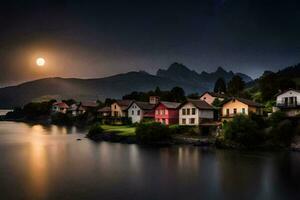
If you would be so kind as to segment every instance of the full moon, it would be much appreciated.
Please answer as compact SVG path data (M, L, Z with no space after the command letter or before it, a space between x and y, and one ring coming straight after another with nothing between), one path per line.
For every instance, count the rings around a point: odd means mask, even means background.
M39 66L44 66L46 61L45 60L45 59L41 57L36 59L36 64Z

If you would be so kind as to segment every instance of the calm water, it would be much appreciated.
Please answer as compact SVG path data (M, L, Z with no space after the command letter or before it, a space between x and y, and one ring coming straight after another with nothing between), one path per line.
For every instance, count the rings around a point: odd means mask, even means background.
M38 125L28 125L23 123L5 122L0 122L0 199L115 199L139 199L143 200L168 199L280 199L300 199L300 153L256 153L216 150L207 150L190 146L166 148L152 148L132 145L105 143L95 143L84 138L84 132L73 128L68 129L63 127L51 126L45 127ZM82 138L81 142L76 140Z

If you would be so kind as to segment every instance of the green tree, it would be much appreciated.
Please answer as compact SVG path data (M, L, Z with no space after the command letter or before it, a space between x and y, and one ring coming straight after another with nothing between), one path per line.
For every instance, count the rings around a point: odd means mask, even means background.
M180 87L174 87L170 92L171 99L174 101L178 102L182 102L186 100L185 94L184 90Z
M261 132L258 132L259 128L257 123L246 116L244 115L238 115L233 118L233 120L226 123L223 128L224 130L224 138L227 140L235 142L243 145L249 147L257 145L262 143L263 142L262 137L263 139Z
M258 83L259 89L261 93L262 102L263 101L265 101L274 99L274 95L278 92L278 81L275 73L271 72L267 73L269 74L265 74L259 79Z
M219 93L226 93L226 84L224 79L222 78L218 78L215 84L214 88L214 92Z
M236 75L234 75L230 81L228 83L227 89L229 94L235 96L240 96L242 92L245 87L245 83L240 76Z

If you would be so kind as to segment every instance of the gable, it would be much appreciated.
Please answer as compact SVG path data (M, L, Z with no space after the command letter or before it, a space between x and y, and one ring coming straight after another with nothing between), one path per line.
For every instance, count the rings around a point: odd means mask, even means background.
M206 92L206 93L203 94L200 98L200 99L204 100L209 99L213 99L214 97L210 95L210 94Z
M189 102L187 102L187 103L183 105L180 109L181 111L181 109L190 108L194 108L198 109L196 106Z
M248 106L248 105L242 102L235 99L233 99L227 102L228 103L223 104L223 108L234 108L243 107L247 108Z
M277 99L280 99L284 97L292 97L296 96L300 98L300 92L299 92L295 90L289 90L277 96Z
M132 109L143 110L135 103L133 103L129 108L131 111Z

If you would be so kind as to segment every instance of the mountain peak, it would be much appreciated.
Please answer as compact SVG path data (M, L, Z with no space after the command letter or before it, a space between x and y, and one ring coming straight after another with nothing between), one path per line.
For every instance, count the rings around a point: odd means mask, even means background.
M219 66L216 71L215 73L227 73L226 69L225 71L221 66Z
M192 71L184 65L180 63L175 62L171 64L167 70L168 71Z

